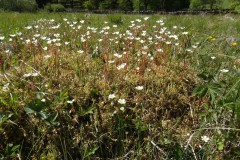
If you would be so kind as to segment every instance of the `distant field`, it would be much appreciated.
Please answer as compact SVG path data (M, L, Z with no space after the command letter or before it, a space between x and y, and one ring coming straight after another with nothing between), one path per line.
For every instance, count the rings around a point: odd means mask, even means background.
M220 15L208 16L200 15L196 16L184 15L180 16L166 15L124 15L118 14L112 15L78 14L67 13L61 14L43 12L34 14L24 13L0 13L0 145L0 159L104 159L240 159L240 153L240 42L240 26L239 15Z
M196 30L199 32L203 32L207 34L218 33L239 34L240 28L238 19L240 15L233 15L215 15L209 16L193 15L173 16L169 15L165 16L161 15L150 15L152 21L162 18L168 21L167 25L175 25L177 24L186 26ZM27 25L32 23L32 21L37 19L44 18L50 19L52 18L60 21L64 18L68 18L74 20L80 19L84 19L87 17L90 21L91 25L103 26L103 21L108 21L115 16L107 15L101 15L95 14L97 15L82 14L66 13L62 14L54 13L48 13L42 12L44 13L38 13L34 14L30 13L1 13L0 16L1 21L0 22L0 33L3 34L14 32L16 30L22 28ZM120 16L123 21L127 21L131 19L144 17L148 15L121 15L117 14L115 15ZM124 27L124 22L123 25Z

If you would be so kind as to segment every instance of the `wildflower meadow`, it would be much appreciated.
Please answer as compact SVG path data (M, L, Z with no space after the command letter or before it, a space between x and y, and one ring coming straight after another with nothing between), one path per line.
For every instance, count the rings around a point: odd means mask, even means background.
M177 16L169 15L131 15L113 14L107 15L60 13L0 13L0 159L62 159L66 160L85 159L187 159L191 160L210 159L240 159L240 154L240 29L239 15L182 15Z

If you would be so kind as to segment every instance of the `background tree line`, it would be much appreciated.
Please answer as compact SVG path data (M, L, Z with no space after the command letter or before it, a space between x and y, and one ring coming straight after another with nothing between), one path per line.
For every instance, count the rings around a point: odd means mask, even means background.
M54 11L63 11L67 8L74 8L82 10L113 10L136 11L166 11L187 10L191 10L214 9L235 9L240 10L240 0L16 0L0 0L0 10L21 11L35 11L41 9L47 8L47 10Z
M60 4L64 5L65 7L76 8L91 10L126 10L130 11L137 10L144 10L142 11L151 10L155 10L153 11L160 10L177 10L188 9L190 4L190 0L36 0L37 4L38 4L39 8L43 8L43 6L49 3Z

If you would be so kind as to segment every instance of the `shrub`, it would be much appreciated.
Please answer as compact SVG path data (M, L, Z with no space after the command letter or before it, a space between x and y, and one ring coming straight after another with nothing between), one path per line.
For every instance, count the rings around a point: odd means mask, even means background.
M0 3L0 9L2 9L8 11L26 12L33 12L37 11L38 7L37 8L37 4L35 0L17 0L19 1L13 0L1 0Z
M85 1L83 4L83 7L88 10L92 10L97 9L95 2L92 0L87 0L89 1Z
M117 1L118 3L119 9L126 11L130 11L133 10L133 5L132 1L124 0L119 0Z
M192 10L197 10L202 9L203 5L202 7L202 4L200 0L191 0L191 2L189 8Z
M240 4L235 7L235 11L238 13L240 13Z
M48 4L44 7L46 11L47 10L49 12L62 12L66 11L65 7L63 5L59 4Z

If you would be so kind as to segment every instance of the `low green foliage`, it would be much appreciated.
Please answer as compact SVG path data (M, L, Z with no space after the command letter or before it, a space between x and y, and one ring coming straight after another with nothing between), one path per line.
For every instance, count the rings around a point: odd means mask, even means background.
M46 4L48 5L44 6L44 9L49 12L62 12L66 11L65 7L63 5L59 4Z
M6 11L10 11L27 12L36 12L38 8L35 0L17 0L19 1L13 0L1 0L0 3L0 9L2 9Z

